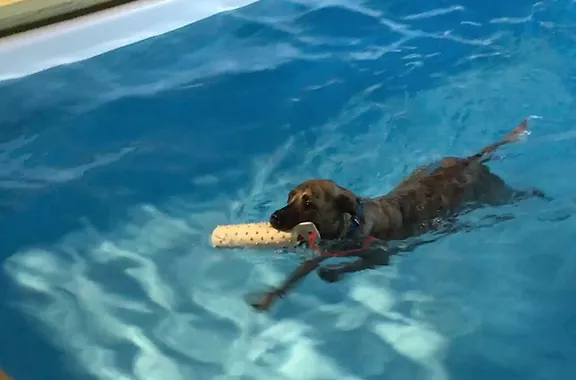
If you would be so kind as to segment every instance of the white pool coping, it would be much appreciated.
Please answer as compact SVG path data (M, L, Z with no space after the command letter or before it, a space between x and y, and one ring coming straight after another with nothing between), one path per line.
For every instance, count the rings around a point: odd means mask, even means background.
M166 33L221 12L236 9L253 3L259 0L142 0L136 2L51 26L0 39L0 81L18 78L36 73L60 65L84 60L115 49L155 36Z

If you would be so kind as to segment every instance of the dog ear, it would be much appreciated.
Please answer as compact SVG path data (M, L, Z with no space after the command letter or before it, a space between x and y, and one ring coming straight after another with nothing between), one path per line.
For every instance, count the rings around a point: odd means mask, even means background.
M356 215L357 211L356 202L356 198L346 193L342 193L335 197L335 202L337 210L343 213L348 213L352 215Z

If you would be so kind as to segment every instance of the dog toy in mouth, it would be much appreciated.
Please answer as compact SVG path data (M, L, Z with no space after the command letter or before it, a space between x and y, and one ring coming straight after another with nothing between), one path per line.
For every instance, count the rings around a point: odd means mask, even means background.
M266 222L220 225L215 228L211 235L211 242L213 247L220 248L292 248L298 246L302 241L307 242L309 236L314 236L320 240L319 232L313 223L309 222L305 222L298 225L288 232L279 231Z

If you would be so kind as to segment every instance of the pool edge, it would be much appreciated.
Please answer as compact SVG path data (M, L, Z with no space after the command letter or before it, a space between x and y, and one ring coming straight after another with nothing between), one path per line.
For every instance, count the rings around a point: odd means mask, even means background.
M0 39L0 83L32 75L48 69L89 59L104 53L160 35L168 33L219 13L230 11L256 3L261 0L205 0L201 1L177 0L125 0L124 4L111 7L79 17L72 18L37 28L10 35ZM24 1L39 1L43 0L20 0Z
M0 39L36 29L67 21L131 3L138 2L142 0L77 0L72 2L65 0L53 0L46 6L46 0L22 0L8 5L0 5Z

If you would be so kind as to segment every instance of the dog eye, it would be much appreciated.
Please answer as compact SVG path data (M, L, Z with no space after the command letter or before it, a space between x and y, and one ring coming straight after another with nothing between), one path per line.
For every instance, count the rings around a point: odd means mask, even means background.
M304 203L304 206L307 208L309 208L313 206L312 202L310 200L306 200Z

